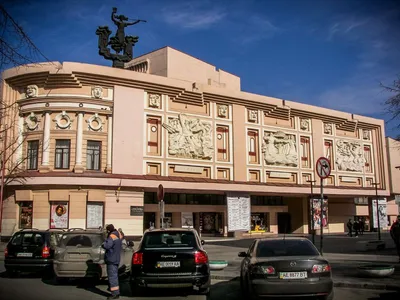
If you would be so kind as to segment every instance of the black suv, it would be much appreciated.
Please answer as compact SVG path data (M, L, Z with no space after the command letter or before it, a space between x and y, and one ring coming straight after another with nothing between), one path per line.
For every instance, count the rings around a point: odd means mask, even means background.
M163 229L147 230L144 234L138 249L132 256L131 275L130 281L133 295L143 294L146 288L189 288L197 294L210 295L210 272L208 256L202 246L205 241L201 241L196 231L192 229L173 228Z
M59 238L63 231L50 229L48 230L25 229L17 232L12 236L5 249L5 259L4 264L7 272L11 275L15 274L17 272L34 272L51 270L55 247L58 244Z

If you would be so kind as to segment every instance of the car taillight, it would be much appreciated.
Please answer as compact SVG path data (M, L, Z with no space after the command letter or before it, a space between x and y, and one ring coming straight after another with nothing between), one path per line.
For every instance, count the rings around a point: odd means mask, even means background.
M4 250L4 256L7 257L8 257L8 250L7 246Z
M44 246L42 250L42 258L48 258L50 255L50 248L46 246Z
M314 265L312 269L312 273L321 273L330 272L331 270L331 268L329 264L317 264L319 265Z
M274 267L270 266L255 266L251 269L251 273L253 274L264 275L274 275L276 271L275 271Z
M143 263L143 253L139 253L137 252L133 254L132 259L132 264L135 265L142 265Z
M195 264L204 264L208 263L208 257L206 253L202 251L196 251L194 256L195 262Z

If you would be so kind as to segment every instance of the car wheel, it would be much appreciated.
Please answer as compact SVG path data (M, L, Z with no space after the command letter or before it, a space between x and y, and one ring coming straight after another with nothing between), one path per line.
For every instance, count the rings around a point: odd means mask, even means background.
M334 291L333 289L329 295L325 297L325 300L333 300L334 298Z

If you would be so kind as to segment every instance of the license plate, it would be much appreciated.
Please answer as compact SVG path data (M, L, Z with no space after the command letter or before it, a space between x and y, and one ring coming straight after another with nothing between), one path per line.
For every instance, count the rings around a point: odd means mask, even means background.
M69 254L69 258L76 259L82 259L87 258L88 255L86 254Z
M34 255L31 253L17 253L17 257L31 257Z
M307 278L307 272L281 272L279 276L280 279L303 279Z
M166 262L157 262L157 268L176 268L180 267L180 261L170 261Z

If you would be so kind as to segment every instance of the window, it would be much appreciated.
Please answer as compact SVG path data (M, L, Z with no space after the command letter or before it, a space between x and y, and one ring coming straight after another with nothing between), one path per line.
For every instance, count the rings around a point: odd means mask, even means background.
M87 149L86 166L87 170L95 170L99 171L100 170L101 158L101 142L97 141L88 141L87 144Z
M29 201L28 201L24 201L26 202L20 202L20 213L19 228L22 229L31 229L32 227L33 204L33 202Z
M38 157L39 141L35 140L36 141L28 141L27 158L27 169L30 170L36 170L38 167Z
M248 133L248 157L249 163L258 163L258 131L253 130L249 130Z
M104 205L104 203L98 202L89 202L87 205L87 218L86 216L87 223L86 225L87 229L98 229L99 227L103 227Z
M145 235L143 239L143 243L145 248L158 248L179 247L193 247L196 245L196 241L195 237L193 233L188 231L169 231L171 232L165 231L167 232L150 232Z
M70 165L70 140L56 140L55 159L55 168L58 169L69 169Z
M44 243L45 238L43 237L41 233L26 232L26 233L16 233L12 239L11 244L17 246L19 245L28 246L32 245L37 246L42 246Z
M308 240L278 240L272 241L263 241L258 243L257 252L257 257L262 257L285 256L315 256L319 255L318 251L312 243Z
M74 247L78 246L84 248L97 248L101 246L103 242L103 238L102 234L93 233L92 235L91 233L85 234L67 233L62 235L60 245L62 248L69 247Z

